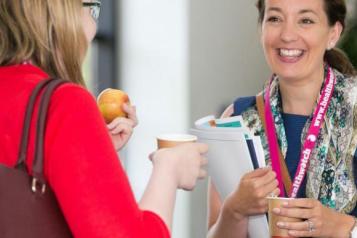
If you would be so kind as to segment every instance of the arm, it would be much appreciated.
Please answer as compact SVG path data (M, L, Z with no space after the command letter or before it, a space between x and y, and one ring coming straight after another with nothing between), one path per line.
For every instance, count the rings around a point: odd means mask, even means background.
M268 168L254 170L246 174L241 178L240 183L234 191L222 202L217 192L212 183L210 184L209 217L209 232L208 237L217 238L244 238L248 236L248 218L252 215L262 214L267 212L267 203L266 196L271 193L279 194L279 190L277 187L277 181L275 178L275 173ZM222 117L228 117L232 115L234 111L233 105L231 105L223 112Z
M215 188L213 183L210 181L209 188L209 231L208 236L209 238L222 237L228 238L230 237L234 238L243 237L247 237L248 233L247 230L248 222L248 218L234 213L230 208L229 202L227 200L222 206L222 203L218 193Z
M201 179L206 177L206 171L199 168L207 163L207 159L201 159L201 154L207 152L207 145L199 143L187 143L168 149L162 149L155 152L150 157L154 165L153 173L146 190L140 202L140 207L144 209L153 211L162 217L167 226L171 228L176 191L176 187L186 190L192 190L195 186L197 178Z
M71 85L64 85L56 91L51 102L50 112L47 125L45 155L45 171L48 181L56 196L66 219L75 237L79 238L120 237L169 237L169 231L163 220L170 220L170 217L159 218L160 212L157 208L153 207L148 211L141 210L136 203L127 178L117 156L103 120L91 95L84 89ZM174 198L174 189L164 190L168 193L161 195ZM169 203L167 210L173 209ZM151 185L157 188L159 183ZM169 185L176 188L178 184ZM165 177L167 181L171 177ZM144 208L149 210L150 206Z
M238 186L224 201L221 207L220 214L215 225L213 225L209 233L210 237L231 238L246 237L247 227L247 220L249 216L267 213L268 207L267 196L272 193L276 195L280 193L279 188L277 188L278 183L276 179L276 174L269 168L261 168L247 173L242 177Z
M172 225L173 212L175 203L176 195L176 183L172 180L167 179L172 175L166 170L162 170L154 168L153 172L146 189L142 198L139 204L140 208L144 210L149 210L154 211L162 217L165 223L170 230Z

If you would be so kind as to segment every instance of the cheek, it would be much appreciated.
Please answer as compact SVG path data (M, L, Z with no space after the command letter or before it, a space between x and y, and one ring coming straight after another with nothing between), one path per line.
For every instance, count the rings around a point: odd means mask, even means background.
M316 56L317 57L319 58L323 57L323 56L325 52L329 41L328 36L328 35L323 33L319 34L315 34L317 33L313 34L308 34L310 35L306 38L305 38L307 43L309 46L310 50L314 52Z
M269 47L276 39L277 35L276 30L271 27L267 26L262 28L262 34L261 39L263 46Z
M85 32L88 43L92 42L95 36L96 32L96 22L95 24L93 20L92 22L89 23L85 29Z
M266 30L265 29L262 33L261 38L261 43L264 51L266 55L267 56L268 56L274 52L276 47L275 45L276 37L274 33L274 32Z
M84 32L88 43L90 43L94 38L96 33L97 27L95 22L91 16L92 15L87 14L83 14L82 17L82 23Z

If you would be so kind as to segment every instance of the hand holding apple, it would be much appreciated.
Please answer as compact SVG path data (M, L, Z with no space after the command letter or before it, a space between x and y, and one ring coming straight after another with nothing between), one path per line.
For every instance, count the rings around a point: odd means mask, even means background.
M107 125L112 141L116 150L118 151L122 149L128 141L133 133L133 129L137 126L138 122L136 114L136 107L127 104L123 104L124 113L125 112L126 112L128 116L128 118L123 117L119 117L115 118L112 122Z
M127 94L121 90L108 88L108 89L103 90L99 95L97 99L97 103L100 111L104 118L107 124L113 121L115 118L120 117L128 117L128 115L123 109L123 104L128 103L126 104L130 104L129 98Z
M97 99L97 103L100 111L106 121L108 130L115 148L117 151L123 148L130 138L132 134L134 129L138 123L135 106L130 105L129 97L126 93L120 90L108 88L101 92Z

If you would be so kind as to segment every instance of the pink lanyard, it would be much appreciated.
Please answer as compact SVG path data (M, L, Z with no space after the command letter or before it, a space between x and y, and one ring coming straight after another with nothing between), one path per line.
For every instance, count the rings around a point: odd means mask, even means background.
M300 160L294 179L292 186L290 197L295 199L306 174L312 150L314 149L318 135L328 107L330 103L336 79L331 67L328 67L327 81L324 86L323 90L317 105L314 111L312 121L304 142L302 151L300 156ZM271 84L274 78L272 78L267 88L265 95L265 110L266 124L268 139L268 143L271 161L273 170L276 172L279 184L278 186L280 190L280 197L284 197L284 190L281 171L279 159L278 143L277 137L275 131L275 124L273 121L273 117L271 109L270 98L270 94Z

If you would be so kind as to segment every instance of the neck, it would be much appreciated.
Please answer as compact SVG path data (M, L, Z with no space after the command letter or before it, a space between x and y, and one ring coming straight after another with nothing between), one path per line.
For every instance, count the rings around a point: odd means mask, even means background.
M300 115L311 115L320 92L321 86L324 80L324 69L322 65L322 68L313 75L311 77L307 77L303 79L296 80L289 79L279 78L279 83L280 91L282 99L283 112L288 113Z

